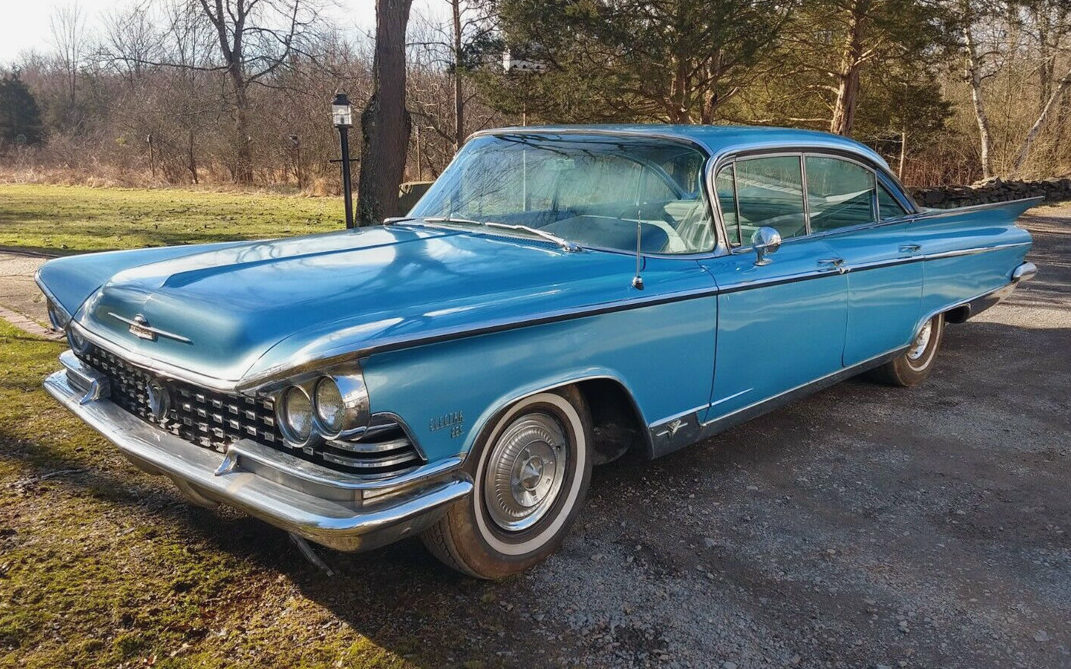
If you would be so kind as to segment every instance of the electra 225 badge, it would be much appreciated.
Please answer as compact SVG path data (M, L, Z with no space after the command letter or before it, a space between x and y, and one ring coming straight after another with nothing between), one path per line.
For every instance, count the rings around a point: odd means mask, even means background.
M456 438L461 436L463 429L464 416L462 411L458 410L435 417L429 420L429 431L433 432L449 428L451 438Z

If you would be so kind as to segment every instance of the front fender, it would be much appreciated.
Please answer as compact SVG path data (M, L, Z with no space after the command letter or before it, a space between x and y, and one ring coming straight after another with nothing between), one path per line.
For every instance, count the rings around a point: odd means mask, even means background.
M658 418L709 402L713 364L716 297L706 297L574 319L375 354L361 360L373 412L393 412L408 424L413 437L429 461L466 455L489 420L511 402L535 392L593 378L608 378L620 384L633 399L635 409L646 425Z

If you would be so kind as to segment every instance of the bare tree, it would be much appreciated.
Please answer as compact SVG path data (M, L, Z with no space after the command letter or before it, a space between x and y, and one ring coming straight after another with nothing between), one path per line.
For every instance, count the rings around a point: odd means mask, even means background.
M78 77L86 49L86 38L85 17L76 0L73 0L67 4L58 6L54 11L50 19L50 27L59 62L65 74L66 79L67 111L67 121L71 121L77 102Z
M141 0L123 9L114 10L104 15L104 29L100 55L108 62L113 64L128 81L131 85L142 76L147 63L159 60L159 36L154 27L149 0Z
M233 98L235 158L234 178L238 183L249 184L253 182L253 170L249 128L250 87L255 84L267 84L269 76L282 66L308 35L317 17L314 0L196 0L200 10L214 28L218 38L219 53L222 63L218 68L227 73Z
M968 19L964 22L963 29L966 78L970 87L972 106L979 134L980 160L984 179L993 177L992 144L992 136L989 119L985 107L982 85L984 77L983 70L983 62L973 34L973 22L968 13Z
M369 225L397 213L399 188L404 176L408 142L411 130L411 118L406 106L406 32L412 0L376 0L376 35L373 62L373 92L361 116L362 146L358 192L357 220L359 225Z

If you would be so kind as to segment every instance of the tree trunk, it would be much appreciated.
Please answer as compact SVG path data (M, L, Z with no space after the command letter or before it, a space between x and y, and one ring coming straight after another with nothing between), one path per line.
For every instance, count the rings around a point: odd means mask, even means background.
M406 74L405 51L405 36L412 0L376 0L377 19L373 69L373 94L361 116L362 148L358 188L357 225L371 225L398 213L399 187L404 176L407 146L411 129L411 119L405 107Z
M981 66L978 59L976 47L971 29L968 24L964 29L967 78L971 88L971 96L977 125L979 130L981 167L983 172L983 178L987 179L993 176L991 147L992 142L988 118L985 111L981 86Z
M188 168L191 174L192 181L195 185L199 183L195 155L194 131L191 126L188 130L188 142L187 146L188 150Z
M454 55L453 90L455 111L454 130L454 151L459 150L465 139L465 125L464 118L465 114L461 72L461 61L463 57L462 46L462 32L460 0L450 0L451 5L453 24L453 47Z
M1069 69L1047 101L1038 118L1028 132L1021 145L1012 166L1012 173L1017 174L1022 168L1028 157L1034 141L1046 123L1052 111L1065 91L1071 86L1071 69Z
M249 130L247 85L237 61L229 68L235 100L235 149L236 159L234 177L236 183L250 186L253 182L253 173Z
M842 55L840 69L838 73L837 95L830 125L830 132L838 135L849 136L853 127L859 89L861 64L863 49L863 24L867 9L867 2L854 2L848 10L848 30Z

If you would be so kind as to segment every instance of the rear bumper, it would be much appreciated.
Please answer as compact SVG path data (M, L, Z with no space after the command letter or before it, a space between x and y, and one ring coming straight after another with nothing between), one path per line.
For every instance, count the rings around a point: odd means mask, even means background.
M168 476L193 501L208 505L221 503L233 506L282 529L331 548L348 551L375 548L421 531L440 517L452 503L472 492L472 481L460 468L460 459L426 466L394 479L371 482L330 470L249 441L238 441L229 448L226 455L189 443L127 412L106 398L106 388L85 386L97 375L68 351L60 357L65 369L48 376L43 386L53 397L116 445L124 455L142 470Z

